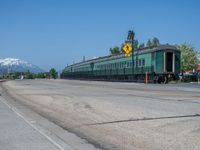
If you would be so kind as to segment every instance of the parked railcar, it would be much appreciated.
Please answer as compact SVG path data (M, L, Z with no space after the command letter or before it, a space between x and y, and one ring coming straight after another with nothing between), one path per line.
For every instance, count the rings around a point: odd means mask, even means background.
M89 60L78 63L65 67L61 75L61 78L84 79L109 80L113 80L134 81L144 81L146 72L148 74L149 78L148 78L150 82L167 82L170 80L177 80L180 72L180 52L175 46L167 45L159 45L159 46L147 48L139 49L134 51L134 55L129 57L125 57L124 54L115 55L111 55L94 59Z

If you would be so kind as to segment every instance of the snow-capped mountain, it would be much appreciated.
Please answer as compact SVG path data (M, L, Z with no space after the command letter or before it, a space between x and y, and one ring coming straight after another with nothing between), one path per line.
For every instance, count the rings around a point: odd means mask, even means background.
M19 59L13 58L6 58L4 59L0 59L0 73L16 72L25 72L29 70L30 72L35 73L44 72L43 70L36 66L30 63Z

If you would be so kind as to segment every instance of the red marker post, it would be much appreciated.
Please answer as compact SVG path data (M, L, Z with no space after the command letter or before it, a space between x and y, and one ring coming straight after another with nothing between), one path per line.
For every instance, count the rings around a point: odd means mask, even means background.
M148 81L148 72L146 72L145 82L147 85Z

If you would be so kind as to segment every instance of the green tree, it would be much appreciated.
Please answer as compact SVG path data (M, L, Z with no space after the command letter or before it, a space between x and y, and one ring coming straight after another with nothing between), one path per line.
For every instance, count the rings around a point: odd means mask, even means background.
M56 79L57 77L57 73L55 69L53 68L51 68L49 72L51 78L52 78Z
M35 76L37 76L37 78L45 78L45 73L39 73Z
M152 45L154 46L158 46L160 43L158 38L156 37L155 36L152 40Z
M148 38L148 40L146 44L147 47L151 47L153 45L150 38L149 40Z
M113 48L110 48L110 52L112 55L115 54L120 54L121 52L120 48L117 46Z
M25 72L25 78L28 79L33 79L34 77L33 73L32 73L28 70L29 71Z
M196 51L192 45L185 43L183 44L177 45L177 47L181 52L181 66L182 70L192 70L196 68L196 65L198 61L198 57L197 56L198 52Z
M145 47L145 45L146 44L142 43L139 45L139 49L141 49Z

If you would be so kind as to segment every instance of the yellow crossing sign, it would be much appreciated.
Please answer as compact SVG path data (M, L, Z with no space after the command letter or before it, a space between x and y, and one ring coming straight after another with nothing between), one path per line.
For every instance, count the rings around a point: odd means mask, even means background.
M129 53L125 53L126 58L127 57L130 57L132 55Z
M128 57L130 56L130 52L132 51L132 46L128 43L127 43L122 47L124 48L122 48L125 53L125 56Z

